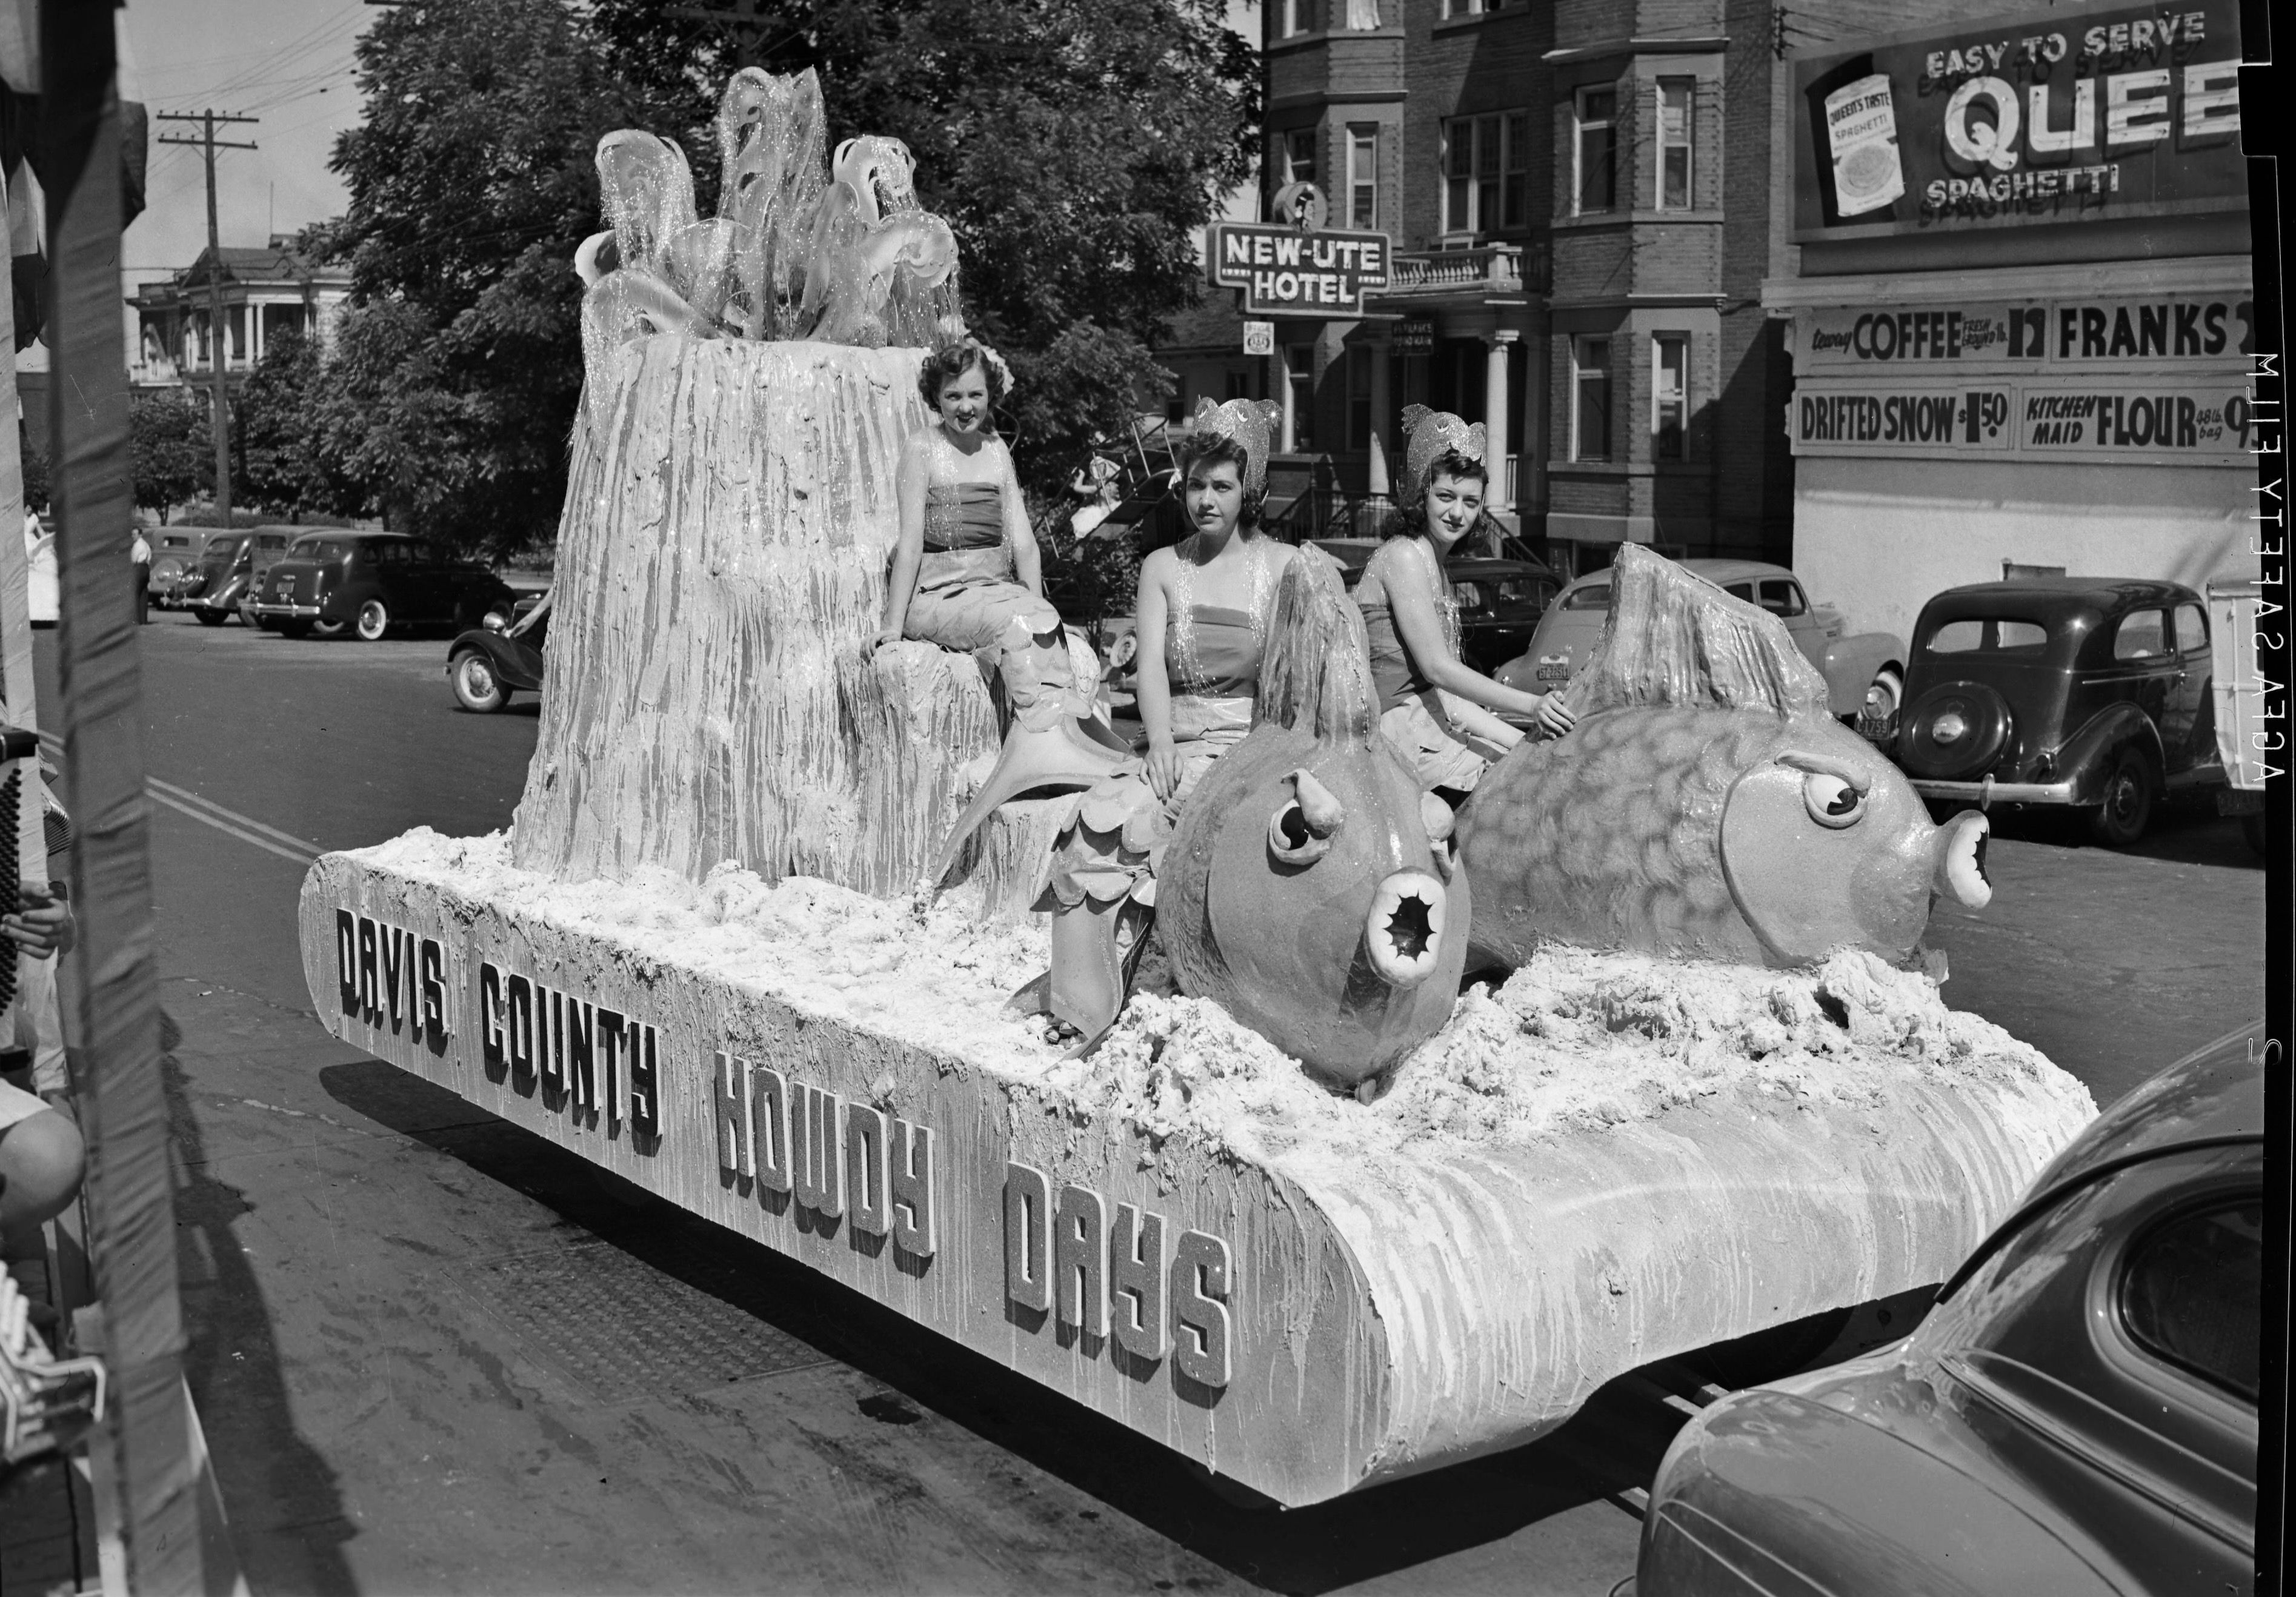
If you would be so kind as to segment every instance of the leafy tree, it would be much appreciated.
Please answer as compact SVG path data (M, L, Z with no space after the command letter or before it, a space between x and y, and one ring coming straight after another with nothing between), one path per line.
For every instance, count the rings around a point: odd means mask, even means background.
M201 489L212 489L214 476L211 437L206 412L189 397L165 390L134 393L130 403L129 436L133 496L135 505L158 512L164 524L171 507L187 502Z
M351 189L347 216L306 236L307 247L350 263L355 302L340 326L340 385L325 418L328 459L398 525L463 544L506 548L552 536L563 495L567 445L581 381L576 246L601 225L593 152L603 133L675 115L632 89L580 12L562 0L489 0L484 6L422 0L383 12L357 46L365 122L340 136L332 163Z
M1128 433L1137 394L1161 395L1170 381L1148 351L1160 321L1193 305L1202 283L1194 240L1225 193L1250 174L1259 109L1258 62L1250 44L1225 26L1226 0L770 0L759 6L765 66L776 72L819 70L834 140L865 132L900 137L916 158L919 200L948 220L961 247L963 306L970 324L1004 353L1014 369L1018 464L1030 487L1058 498L1094 432ZM717 93L734 68L727 37L678 16L683 0L594 0L595 25L653 104L683 116L652 130L675 135L696 155L715 149L706 129Z
M326 419L338 409L333 392L340 374L325 371L317 342L291 329L273 332L264 354L235 402L234 501L297 520L307 515L357 512L371 497L363 485L345 476L331 444Z

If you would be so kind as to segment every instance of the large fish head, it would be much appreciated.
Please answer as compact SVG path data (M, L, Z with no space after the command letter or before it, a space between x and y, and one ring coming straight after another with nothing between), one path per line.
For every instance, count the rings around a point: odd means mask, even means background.
M1969 811L1937 827L1906 779L1873 747L1838 723L1812 717L1789 721L1772 753L1738 775L1726 799L1720 834L1723 865L1736 905L1774 959L1784 965L1812 962L1842 949L1861 948L1900 962L1911 957L1927 925L1933 894L1943 893L1974 909L1991 897L1983 859L1988 824L1982 815Z
M1464 874L1455 874L1449 808L1421 790L1409 768L1382 737L1358 746L1321 741L1305 732L1264 724L1212 768L1180 817L1165 864L1158 911L1166 948L1184 989L1213 999L1328 1082L1349 1087L1389 1068L1445 1024L1455 1002L1466 954L1467 891Z

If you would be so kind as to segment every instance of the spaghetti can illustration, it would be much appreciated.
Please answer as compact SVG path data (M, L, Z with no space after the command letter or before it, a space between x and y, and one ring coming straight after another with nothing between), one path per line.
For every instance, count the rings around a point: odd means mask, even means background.
M1905 193L1905 184L1895 123L1891 81L1886 74L1875 74L1848 83L1824 98L1824 113L1832 154L1838 214L1846 218L1882 209Z

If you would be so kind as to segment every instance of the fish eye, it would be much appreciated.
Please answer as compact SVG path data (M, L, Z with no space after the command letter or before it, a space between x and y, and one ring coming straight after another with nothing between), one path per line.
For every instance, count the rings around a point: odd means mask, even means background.
M1283 863L1298 865L1310 864L1328 853L1332 842L1329 836L1318 837L1312 832L1298 798L1287 799L1272 815L1268 828L1268 844L1271 854Z
M1805 805L1810 817L1821 826L1836 830L1850 827L1863 818L1866 806L1866 795L1858 791L1841 777L1824 771L1807 773L1802 784Z

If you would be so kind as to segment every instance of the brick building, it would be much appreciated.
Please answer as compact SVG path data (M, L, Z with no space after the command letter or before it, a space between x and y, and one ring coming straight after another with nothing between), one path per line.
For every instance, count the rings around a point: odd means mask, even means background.
M1974 9L1948 0L1842 0L1784 12L1763 0L1268 0L1262 5L1265 111L1262 207L1287 183L1311 180L1325 194L1328 225L1386 231L1396 249L1388 289L1367 298L1361 318L1281 320L1266 391L1286 401L1288 437L1270 476L1279 495L1318 485L1350 496L1376 491L1398 449L1400 408L1415 400L1486 422L1505 443L1492 500L1567 570L1602 563L1620 541L1652 543L1671 553L1791 559L1793 461L1782 424L1792 378L1781 324L1763 309L1762 282L1786 270L1783 38L1823 38Z

